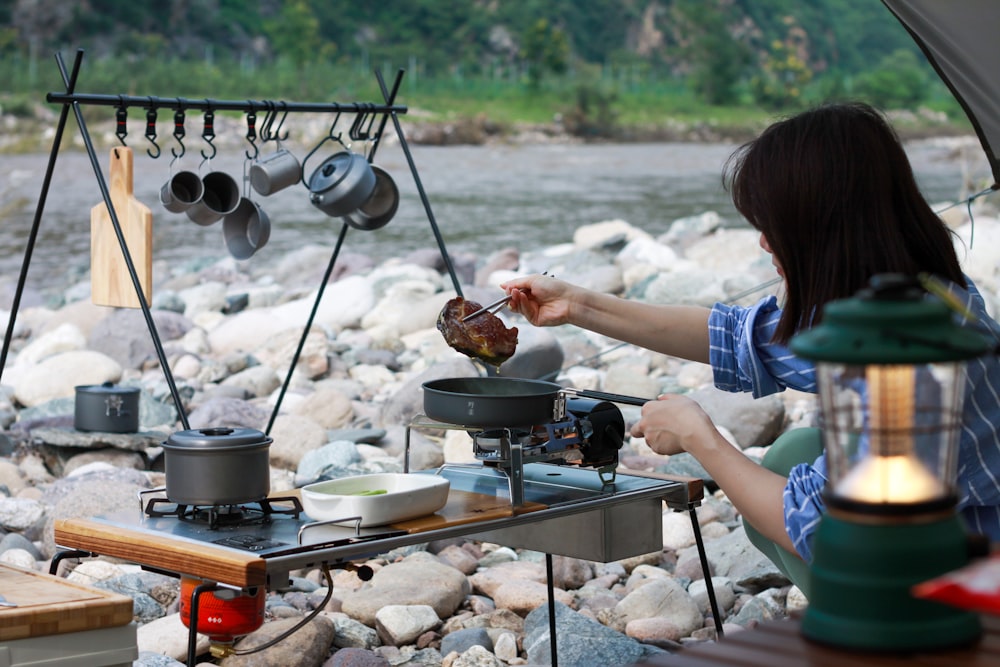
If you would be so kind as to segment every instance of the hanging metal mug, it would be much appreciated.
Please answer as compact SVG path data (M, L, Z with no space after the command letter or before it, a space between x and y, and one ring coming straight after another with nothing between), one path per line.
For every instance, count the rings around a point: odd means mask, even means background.
M202 180L197 173L190 171L180 171L170 177L160 190L160 201L167 210L176 213L183 212L202 199L204 187Z
M203 226L211 225L234 211L240 203L240 189L236 181L224 172L214 171L205 175L202 179L204 191L201 199L186 209L187 216L196 223Z
M270 235L270 220L267 214L259 204L246 197L242 197L235 211L224 217L223 228L225 244L230 253L236 260L247 260L266 244Z
M269 196L296 183L301 180L301 167L297 158L288 149L280 148L267 157L256 159L250 167L249 177L250 183L254 190L263 196Z

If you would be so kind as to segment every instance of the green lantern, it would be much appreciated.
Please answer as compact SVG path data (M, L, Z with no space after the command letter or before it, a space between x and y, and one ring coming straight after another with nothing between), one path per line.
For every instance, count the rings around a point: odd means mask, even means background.
M854 297L826 304L821 324L792 338L790 346L797 355L816 361L821 423L829 473L825 493L826 511L814 535L810 573L810 602L801 625L804 636L830 645L869 650L924 650L966 644L980 637L981 629L977 615L910 595L912 586L968 564L969 541L956 511L957 450L961 425L966 362L992 350L990 339L955 322L955 312L943 300L929 296L914 279L893 274L877 276Z

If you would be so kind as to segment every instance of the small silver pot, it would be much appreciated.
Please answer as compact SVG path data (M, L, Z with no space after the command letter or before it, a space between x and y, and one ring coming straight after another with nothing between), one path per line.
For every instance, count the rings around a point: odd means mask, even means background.
M269 446L273 440L258 430L247 428L204 428L181 431L169 436L163 444L167 496L170 501L186 505L230 505L263 500L270 490Z
M371 197L376 185L376 175L371 166L363 155L348 151L342 151L328 158L315 169L307 183L312 204L331 217L340 217L355 211Z
M379 167L371 165L376 177L376 182L372 195L357 210L346 214L345 219L350 226L363 231L370 231L379 229L387 224L396 214L400 198L399 191L392 177L384 170Z
M77 430L119 433L133 433L138 431L139 421L139 406L140 390L136 387L119 386L109 382L98 385L81 385L75 387L74 426Z

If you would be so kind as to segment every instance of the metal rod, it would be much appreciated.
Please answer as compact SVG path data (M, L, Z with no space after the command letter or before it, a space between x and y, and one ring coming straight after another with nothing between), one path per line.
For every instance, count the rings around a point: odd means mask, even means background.
M69 104L64 104L58 122L33 221L30 231L11 308L5 337L0 352L0 379L5 367L17 315L25 284L45 205L70 108ZM71 93L75 87L82 61L83 51L78 49L72 71L67 80L67 91Z
M724 639L724 633L721 616L715 594L710 568L705 550L696 512L696 507L693 505L689 505L689 513L696 542L697 548L706 585L706 591L709 599L717 634L717 639Z
M381 142L388 119L388 114L383 114L381 118L378 130L375 136L375 140L368 157L369 161L373 161L376 152ZM392 88L389 95L386 99L387 104L394 104L405 70L398 69Z
M496 307L498 311L507 304L511 300L512 296L509 294L491 303L468 315L461 318L461 322L466 322L490 311Z
M196 667L197 663L197 620L199 612L199 605L200 597L203 593L212 591L218 589L218 584L211 582L206 582L195 587L192 593L189 612L189 627L188 638L187 667Z
M430 203L421 181L407 141L403 132L396 112L390 109L389 114L392 119L396 133L405 156L434 235L442 257L452 281L457 296L463 296L460 283L457 276L432 210ZM376 76L384 98L388 100L390 95L380 71L376 70Z
M67 93L49 92L46 98L48 102L62 104L73 104L121 107L138 107L155 110L161 108L209 111L227 110L244 112L255 111L264 111L278 104L283 112L360 112L405 114L408 110L407 106L391 104L380 105L366 102L338 103L303 102L281 102L258 100L225 100L204 98L196 99L169 97Z
M114 230L154 346L157 356L176 407L179 418L185 430L189 428L188 420L161 342L133 262L101 168L79 103L74 101L72 107L105 204L108 210ZM64 81L68 87L69 82L61 56L57 53L57 60Z
M553 557L551 553L546 553L546 569L549 621L550 645L550 659L552 667L558 667L557 635L556 626L556 611L554 597L554 590Z
M277 416L286 393L298 361L300 357L325 290L326 285L330 278L349 226L345 221L342 227L327 267L317 293L315 301L291 362L268 422L265 434L269 434Z
M644 398L592 390L580 390L572 388L563 388L559 390L566 394L586 398L606 401L636 406L642 406L651 401L657 400L654 398Z
M64 550L56 552L50 561L49 572L50 575L57 575L59 566L62 561L68 558L96 557L99 554L84 550Z

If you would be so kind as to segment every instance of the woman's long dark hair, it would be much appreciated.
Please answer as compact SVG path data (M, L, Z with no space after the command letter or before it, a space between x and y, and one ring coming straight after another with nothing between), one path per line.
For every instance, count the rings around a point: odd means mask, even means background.
M756 139L740 147L728 160L723 175L737 210L764 236L785 275L786 303L773 340L785 344L795 332L818 323L823 303L854 295L874 274L891 272L912 275L926 271L965 286L964 279L953 244L952 233L928 205L917 186L910 164L896 133L879 112L864 103L827 104L773 124Z

